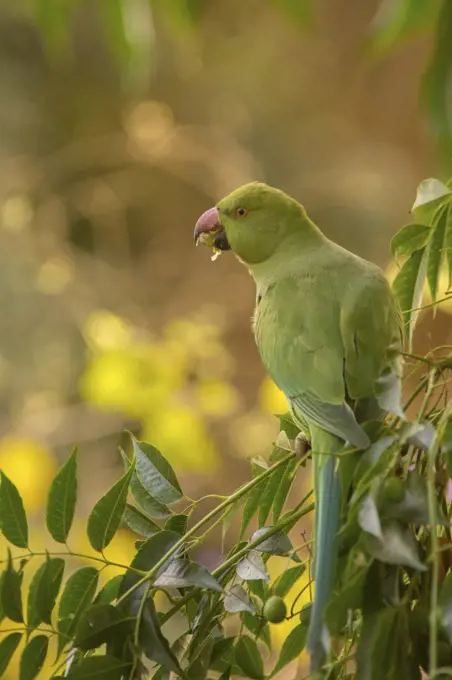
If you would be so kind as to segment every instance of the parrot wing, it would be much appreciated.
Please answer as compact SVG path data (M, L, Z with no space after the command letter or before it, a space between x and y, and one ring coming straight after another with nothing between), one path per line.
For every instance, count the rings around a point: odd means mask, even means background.
M382 394L395 384L386 378L397 374L398 353L401 349L400 318L388 285L379 269L353 256L350 264L347 257L343 267L320 268L306 276L291 276L274 281L263 293L256 314L256 338L264 364L275 382L291 402L295 416L297 411L323 429L360 448L365 448L370 441L358 423L349 401L378 395L378 381L385 377L380 390Z

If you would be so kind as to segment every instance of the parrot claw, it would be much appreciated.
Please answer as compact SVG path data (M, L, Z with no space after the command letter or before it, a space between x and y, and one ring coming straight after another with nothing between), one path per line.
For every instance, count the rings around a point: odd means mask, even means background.
M294 443L294 449L297 456L300 459L305 456L305 455L309 449L309 443L301 432L296 436Z

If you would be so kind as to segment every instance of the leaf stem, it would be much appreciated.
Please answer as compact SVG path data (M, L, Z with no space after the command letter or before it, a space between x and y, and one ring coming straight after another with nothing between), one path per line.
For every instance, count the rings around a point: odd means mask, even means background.
M190 529L180 540L176 542L158 562L138 581L129 588L117 601L118 604L125 600L133 592L145 583L153 578L159 570L173 554L183 547L186 541L193 536L209 522L229 506L246 494L260 482L273 473L275 469L285 464L290 460L296 457L296 453L294 452L279 461L260 475L247 483L210 512Z
M223 564L216 568L212 573L213 578L219 578L226 571L243 558L248 552L256 547L261 543L280 531L293 522L299 519L310 512L314 509L315 504L312 503L306 507L300 507L292 513L284 520L267 531L226 560ZM162 616L160 623L162 625L168 620L183 606L194 596L194 592L192 591L183 596L171 609ZM305 497L301 503L311 495L311 490Z
M105 566L112 566L131 571L143 576L147 573L146 571L137 569L130 566L103 558L86 554L74 552L69 549L67 552L61 551L52 552L48 551L44 552L35 552L30 550L28 553L14 556L10 559L13 561L36 557L45 557L48 555L51 557L75 557L80 559L96 561L101 563ZM3 560L0 560L0 565L7 563L7 559Z

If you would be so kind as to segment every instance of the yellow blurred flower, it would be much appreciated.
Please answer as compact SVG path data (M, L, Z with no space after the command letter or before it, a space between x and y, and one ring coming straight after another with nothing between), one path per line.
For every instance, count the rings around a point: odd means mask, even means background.
M45 506L49 487L57 471L57 463L51 450L41 443L31 439L12 435L4 438L0 441L0 468L13 482L17 487L23 499L25 508L30 512L34 512Z
M260 411L253 410L241 417L236 418L231 422L230 430L235 449L243 456L250 456L259 455L268 450L271 442L275 440L278 431L278 427L276 419L270 417Z
M213 380L211 381L204 381L199 384L195 391L195 397L200 408L205 414L215 416L224 416L229 415L236 410L238 403L238 394L234 387L227 383Z
M148 441L161 450L170 463L175 465L178 472L185 471L189 472L194 471L205 474L210 473L216 469L219 463L219 457L214 444L207 432L204 423L197 415L187 408L176 406L168 406L157 414L149 421L145 422L141 437L144 441Z
M184 357L171 355L162 346L140 345L128 350L111 350L95 356L82 377L80 388L85 399L104 408L122 409L129 415L137 417L145 417L158 405L162 404L176 389L180 388L184 377L185 361Z
M106 310L98 310L89 316L85 324L84 334L88 341L92 343L96 348L105 350L123 348L129 344L131 337L131 332L125 321L119 317Z
M288 406L286 398L282 391L281 391L269 377L265 377L261 384L258 397L261 408L265 411L272 414L286 413L288 410Z
M57 295L61 293L71 281L73 274L73 265L70 260L62 258L45 261L39 269L35 282L35 288L40 292L47 295Z

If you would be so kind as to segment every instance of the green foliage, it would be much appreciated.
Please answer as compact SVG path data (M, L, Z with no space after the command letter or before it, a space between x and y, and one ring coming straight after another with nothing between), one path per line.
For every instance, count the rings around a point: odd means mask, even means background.
M425 70L420 89L421 98L432 134L438 140L440 153L448 160L452 149L452 123L449 104L449 86L452 67L452 56L449 48L452 29L452 7L449 0L379 0L374 15L363 35L363 44L369 58L382 58L405 43L424 37L430 38L431 49L428 66ZM139 4L140 22L136 23L136 7L126 0L99 0L92 14L100 27L105 47L125 86L131 91L145 92L155 50L154 30L156 25L170 32L175 41L193 38L208 16L209 3L204 0L151 0ZM56 63L74 58L73 38L77 27L78 7L83 5L82 0L31 0L23 6L31 9L31 18L39 32L45 50L50 61ZM301 31L309 27L312 31L315 4L310 0L272 0L275 11Z
M65 677L141 680L150 676L161 680L174 676L186 680L275 677L304 652L310 614L309 575L312 570L309 540L297 546L288 535L302 517L314 510L309 495L293 494L295 506L289 500L289 490L301 487L300 472L310 455L309 449L301 461L292 444L298 432L288 418L281 417L279 435L267 458L251 459L251 480L202 516L198 500L186 499L174 469L156 447L131 437L132 458L123 455L125 473L95 505L87 521L87 535L97 554L80 556L96 565L73 569L61 555L36 553L29 549L27 521L19 491L3 474L0 489L2 531L10 545L0 577L0 613L9 623L0 640L0 674L6 672L24 634L26 644L21 652L19 680L35 678L47 656L50 637L57 634L59 670L71 665ZM440 678L442 665L450 666L452 656L452 583L450 567L450 512L448 492L452 471L452 413L448 401L442 408L437 395L452 364L448 348L438 348L426 358L406 355L413 371L418 371L418 384L408 402L423 393L417 422L391 418L366 426L373 444L353 460L347 450L339 454L338 466L348 493L341 526L335 588L324 615L330 634L336 638L330 669L336 679L350 678L346 662L354 658L359 678L421 678L421 671ZM434 179L421 183L413 210L414 222L396 233L391 246L402 267L393 284L412 337L415 320L407 304L421 306L423 290L429 288L435 306L444 273L450 275L451 210L452 196L448 186ZM54 478L47 505L47 530L58 543L66 543L76 508L76 450ZM122 571L99 588L100 567L110 563L103 552L118 530L125 525L140 537L134 557L128 564L114 564ZM197 561L198 548L219 523L229 529L229 550L212 572ZM168 641L164 625L177 615L182 631L175 642ZM283 626L296 624L286 635L279 649L275 649L271 625ZM27 592L25 624L23 580L31 561L36 567ZM279 559L279 574L273 576Z
M448 282L452 280L452 194L448 186L435 179L423 180L419 186L412 212L416 222L405 226L393 237L391 244L392 253L397 257L406 257L393 283L393 289L403 314L406 336L410 349L416 323L422 303L426 281L429 286L433 302L436 302L443 265L448 271Z
M77 450L75 447L73 452L56 476L50 488L47 505L46 518L47 527L54 540L61 543L65 543L68 537L74 516L77 492Z
M23 652L21 657L20 666L19 680L33 680L39 673L45 661L48 648L49 638L45 635L37 635L30 639Z
M0 471L0 525L2 532L7 540L14 545L20 548L28 548L28 529L27 520L22 500L16 487L2 471Z
M117 483L97 502L90 515L87 529L90 542L94 549L101 552L106 548L111 541L119 526L125 510L131 477L133 472L132 466Z

